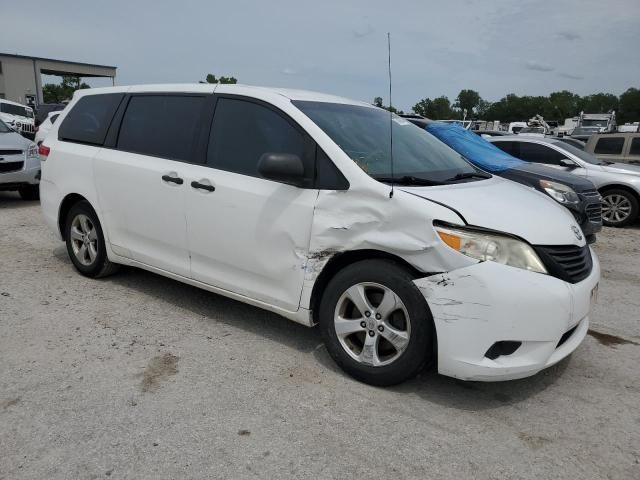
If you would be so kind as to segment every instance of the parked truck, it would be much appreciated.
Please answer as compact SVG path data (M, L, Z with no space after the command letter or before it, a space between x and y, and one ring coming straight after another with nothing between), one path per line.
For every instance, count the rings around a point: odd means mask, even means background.
M609 113L593 114L586 114L583 112L580 113L576 126L571 135L573 137L586 142L591 135L595 133L609 133L616 132L617 130L615 111Z

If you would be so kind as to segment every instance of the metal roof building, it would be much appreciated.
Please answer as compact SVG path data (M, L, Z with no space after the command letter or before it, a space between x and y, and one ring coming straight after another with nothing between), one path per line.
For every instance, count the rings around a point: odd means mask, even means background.
M36 106L43 102L41 75L64 75L84 77L105 77L110 78L115 86L116 67L61 60L4 53L0 52L0 97L24 104Z

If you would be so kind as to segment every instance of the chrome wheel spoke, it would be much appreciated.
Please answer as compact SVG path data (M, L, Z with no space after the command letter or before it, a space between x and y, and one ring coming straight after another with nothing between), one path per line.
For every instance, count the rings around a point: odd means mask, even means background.
M402 303L395 293L389 289L385 289L384 294L382 300L376 309L377 313L381 316L382 319L386 319L393 311L397 310L398 305Z
M96 230L97 229L93 228L88 232L88 237L91 242L95 242L97 239L97 235Z
M82 232L85 234L89 233L90 229L91 231L90 223L88 219L85 215L79 215L79 220Z
M93 262L97 256L97 251L96 247L93 243L89 243L88 246L87 250L89 255L89 259L92 264Z
M374 366L378 366L381 362L378 353L378 335L374 336L366 335L365 341L361 352L358 358L362 362Z
M365 330L363 328L360 324L361 320L355 319L346 319L342 317L337 317L334 322L335 326L335 330L338 337L345 337L357 332L361 332Z
M398 330L385 322L384 329L380 334L383 337L390 343L391 343L397 352L401 352L405 349L409 342L409 336L407 332Z
M366 312L370 312L374 309L370 304L368 299L367 299L364 287L359 284L351 287L346 292L347 296L355 306L360 313L363 318Z
M82 242L83 240L83 234L76 226L72 226L71 231L71 238L74 240Z
M80 247L77 255L81 262L86 263L87 249L86 245L82 243L81 247Z

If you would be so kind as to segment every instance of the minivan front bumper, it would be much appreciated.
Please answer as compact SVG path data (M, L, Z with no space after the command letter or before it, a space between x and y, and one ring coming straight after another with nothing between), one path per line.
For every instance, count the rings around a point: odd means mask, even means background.
M439 373L464 380L491 381L518 379L532 375L558 362L573 352L585 337L589 324L589 314L600 276L600 269L597 257L592 250L593 266L590 275L579 283L571 284L550 276L490 262L483 262L453 271L415 280L416 284L426 298L433 316L437 335L437 356ZM500 345L512 346L501 353Z

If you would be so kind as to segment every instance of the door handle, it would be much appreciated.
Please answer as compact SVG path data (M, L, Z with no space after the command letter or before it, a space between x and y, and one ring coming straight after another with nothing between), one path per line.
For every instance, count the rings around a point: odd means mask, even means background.
M168 182L174 183L178 185L182 185L184 181L183 180L182 178L177 177L169 175L164 175L161 177L163 181Z
M191 186L195 189L205 190L206 191L211 192L215 191L215 187L213 185L205 184L196 181L192 181L194 182L191 182Z

